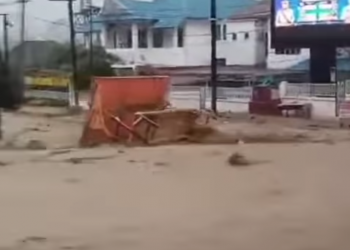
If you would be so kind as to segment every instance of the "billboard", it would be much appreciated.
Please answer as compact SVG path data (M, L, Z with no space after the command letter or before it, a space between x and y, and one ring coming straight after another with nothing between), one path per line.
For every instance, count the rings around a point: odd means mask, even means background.
M272 41L273 45L292 44L296 46L310 46L317 42L318 45L322 44L333 44L339 46L350 46L350 0L273 0L271 8L272 12L271 19Z
M37 72L29 75L25 77L26 90L25 91L25 97L28 99L36 99L56 101L61 104L68 105L69 103L69 93L70 77L66 75L60 74L45 73L41 72Z

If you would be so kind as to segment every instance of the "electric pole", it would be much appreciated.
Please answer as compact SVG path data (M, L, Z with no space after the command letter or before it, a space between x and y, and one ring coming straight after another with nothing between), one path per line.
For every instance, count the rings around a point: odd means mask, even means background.
M73 74L72 76L73 80L73 84L74 98L75 106L78 107L79 105L79 98L78 91L76 87L78 81L77 66L77 60L75 38L74 16L73 9L73 1L75 0L68 0L68 12L69 16L70 32L70 42L71 50L72 68Z
M8 14L0 14L3 18L3 43L4 43L3 47L4 63L8 70L9 64L9 52L8 35L8 28L10 25L8 18Z
M19 0L20 4L20 11L21 15L20 24L21 22L20 31L20 41L19 58L21 58L21 60L19 60L19 66L20 74L23 79L22 80L24 81L25 62L26 50L25 41L26 21L26 4L31 0Z
M48 1L53 1L62 2L64 1L68 3L68 14L69 18L70 34L70 44L71 50L72 70L72 76L71 87L73 91L74 97L74 102L75 106L79 107L79 98L78 91L76 86L78 81L77 62L76 45L75 36L76 34L74 24L73 2L75 0L50 0Z
M29 0L20 0L21 2L21 22L20 37L20 41L23 47L24 40L25 42L25 36L26 22L25 18L26 20L26 5L28 1Z
M0 14L3 18L3 37L4 41L3 52L3 60L4 60L2 65L4 68L2 72L6 73L5 74L5 78L9 76L9 55L8 36L8 28L10 25L10 24L8 20L8 14ZM0 109L0 139L4 138L3 137L2 120L3 113L2 115L2 109Z
M93 9L93 5L90 5L89 8L89 53L90 51L89 55L90 71L91 76L93 76L94 67L93 48L93 36L94 32L93 25L93 15L94 11Z
M211 0L210 12L211 34L211 103L212 111L217 114L217 60L216 56L217 50L216 45L217 47L217 25L216 0Z

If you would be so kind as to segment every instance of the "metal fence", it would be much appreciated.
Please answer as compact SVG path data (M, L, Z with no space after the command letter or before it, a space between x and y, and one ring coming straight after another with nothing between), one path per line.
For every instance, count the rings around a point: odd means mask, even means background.
M287 83L286 88L285 96L288 97L335 97L337 92L337 84L333 84L332 83L326 84L303 83L300 84L292 83ZM345 93L350 96L350 81L346 80L348 81L345 81ZM344 82L339 82L338 85L343 83Z
M194 104L196 108L204 109L206 108L206 104L211 101L211 87L199 87L195 88L183 87L177 87L172 89L170 96L171 100L177 103L181 102L181 100L184 104L187 100L189 106L193 107ZM248 103L251 97L252 93L252 88L247 86L248 87L233 88L221 87L217 88L217 101L223 103L229 104L240 103ZM182 106L186 104L180 105Z

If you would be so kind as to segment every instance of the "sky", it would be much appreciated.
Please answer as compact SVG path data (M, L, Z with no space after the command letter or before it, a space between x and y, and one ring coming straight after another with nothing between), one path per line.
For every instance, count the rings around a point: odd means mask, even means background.
M33 15L38 16L42 18L54 20L62 18L67 16L67 2L63 1L35 0L30 0L27 4L27 12L29 16ZM1 12L18 13L19 9L19 5L15 4L7 7L1 6L0 7ZM103 0L93 0L93 4L98 6L102 5ZM0 0L0 3L10 3L15 2L12 0ZM75 6L78 7L80 0L75 1Z
M67 1L62 1L36 0L31 0L27 3L26 14L26 21L27 25L26 36L31 39L46 39L55 35L55 30L57 31L56 33L62 32L62 30L67 29L68 19ZM10 21L13 25L9 32L12 39L16 40L17 37L19 37L20 19L20 4L12 4L7 6L3 6L3 4L9 3L14 3L16 0L0 0L0 13L8 13ZM94 5L102 6L103 0L92 0ZM80 0L76 0L74 4L74 7L78 12ZM55 24L59 20L67 25L59 25ZM0 25L0 32L2 32L2 25Z

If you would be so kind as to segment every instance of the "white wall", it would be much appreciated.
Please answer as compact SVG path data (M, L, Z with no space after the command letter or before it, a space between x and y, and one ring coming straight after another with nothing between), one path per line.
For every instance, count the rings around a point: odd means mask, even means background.
M183 48L153 48L143 49L137 48L139 49L107 49L107 52L118 56L123 59L126 64L149 64L161 66L174 66L185 65L185 61L184 52Z
M263 63L265 60L265 53L262 53L262 48L264 48L263 41L258 41L258 33L260 28L255 27L255 20L243 20L241 21L230 21L226 22L227 26L227 40L222 40L217 42L217 58L225 58L227 65L254 65ZM208 21L200 20L191 20L186 22L185 35L185 49L186 65L210 65L211 36L210 25ZM249 33L249 38L245 40L244 35L245 31ZM237 33L237 40L232 40L232 34ZM263 27L261 29L265 29L268 27Z
M165 40L165 48L152 48L142 49L138 48L128 49L123 48L115 49L111 49L111 44L112 34L102 33L106 36L102 38L103 43L109 47L108 52L118 55L128 63L141 63L172 66L203 66L210 65L211 49L211 39L210 24L208 20L190 20L185 23L184 34L184 48L176 47L176 37L177 33L172 30L166 30L167 36ZM265 47L264 42L258 39L258 33L267 29L265 22L257 28L255 20L243 20L241 21L232 21L226 22L227 26L227 40L222 40L217 42L217 57L226 59L226 65L255 65L264 63L266 61L265 52ZM232 40L232 33L237 33L237 40ZM244 34L245 32L249 33L249 38L245 39Z
M247 65L256 65L265 63L266 59L264 35L263 35L267 30L266 22L262 21L250 20L244 20L240 21L232 21L228 22L227 26L228 32L228 37L229 47L231 52L228 58L228 64ZM237 34L237 40L232 41L232 35L233 33ZM246 40L244 39L244 35L247 31L250 37ZM222 53L224 56L226 48L222 46Z
M275 54L275 50L270 48L267 64L268 68L279 69L283 69L288 68L298 63L307 59L309 59L310 55L309 53L309 49L301 49L301 53L298 55L283 55Z

